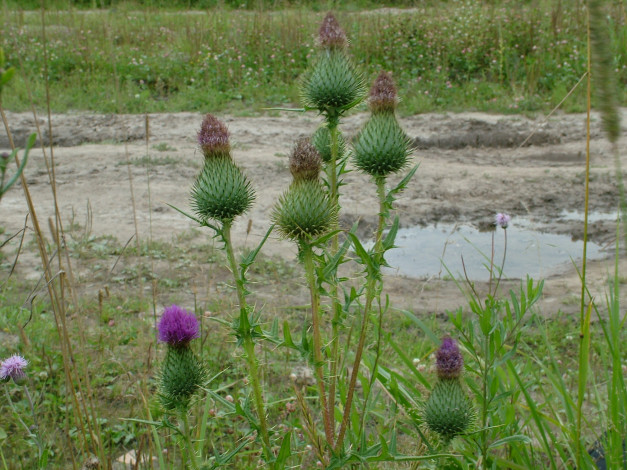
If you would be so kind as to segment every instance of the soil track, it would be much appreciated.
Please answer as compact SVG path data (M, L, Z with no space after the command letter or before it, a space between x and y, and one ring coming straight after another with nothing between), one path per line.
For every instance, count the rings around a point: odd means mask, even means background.
M414 162L421 164L412 184L397 201L402 226L447 222L466 223L482 226L489 224L496 212L506 212L541 222L546 230L582 238L582 223L562 217L563 212L584 210L585 115L561 115L548 120L470 113L455 114L427 114L403 118L400 122L415 142ZM149 144L146 140L146 121L144 115L53 115L54 166L60 207L66 221L85 223L89 210L92 234L113 234L124 244L135 232L128 166L130 160L139 237L148 237L152 225L152 237L167 240L195 225L164 203L168 202L187 211L189 190L203 160L195 141L202 115L191 113L149 115ZM277 197L291 182L286 158L296 138L313 133L320 121L315 114L282 114L270 117L222 117L230 128L234 159L243 166L257 190L257 201L247 217L234 226L235 243L251 245L261 237L269 225L269 213ZM387 288L399 305L426 312L441 311L464 304L454 284L433 277L419 280L390 275ZM597 212L614 212L618 201L614 157L611 147L603 138L598 116L593 116L591 152L590 209ZM343 208L342 223L347 227L359 218L361 234L366 237L375 225L377 205L374 188L363 175L353 171L346 176L341 203ZM543 311L577 311L578 305L572 300L581 290L574 267L547 278ZM41 220L46 220L53 208L48 175L41 150L33 152L25 174ZM1 200L0 209L6 233L16 233L23 225L27 211L22 191L15 187ZM28 134L36 129L30 114L7 113L15 141L22 146ZM602 296L611 261L590 262L588 280L594 294ZM590 239L611 248L616 229L612 220L601 220L589 226ZM265 254L292 259L297 255L291 243L272 238L264 249ZM342 131L350 139L368 117L358 113L343 120ZM33 259L21 257L17 274L33 278ZM46 119L39 119L46 144L49 140ZM0 135L0 150L9 148L5 134ZM618 148L627 148L624 132ZM622 168L627 167L627 155L622 154ZM251 233L246 235L249 218L252 222ZM505 283L505 288L518 282L514 280Z

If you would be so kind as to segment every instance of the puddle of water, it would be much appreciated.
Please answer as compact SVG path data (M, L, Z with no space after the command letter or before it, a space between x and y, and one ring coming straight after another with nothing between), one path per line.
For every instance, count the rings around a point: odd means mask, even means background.
M397 248L390 250L385 258L394 271L411 277L448 276L447 268L456 277L464 277L464 266L469 280L488 280L492 237L491 232L480 232L474 227L467 225L439 224L438 226L414 227L399 229L396 239ZM516 218L507 228L507 250L503 277L512 278L525 278L528 274L536 280L572 267L572 260L579 262L582 255L583 241L573 241L570 236L539 232L533 229L534 224L523 218ZM503 261L504 233L500 228L494 232L494 264L499 267ZM601 259L606 257L599 244L588 242L587 255L589 259Z

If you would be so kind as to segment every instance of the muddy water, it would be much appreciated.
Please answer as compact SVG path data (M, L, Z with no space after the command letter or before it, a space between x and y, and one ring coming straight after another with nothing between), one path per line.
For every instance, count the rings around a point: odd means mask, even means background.
M492 232L481 232L471 225L463 224L443 224L422 227L418 226L400 229L396 239L397 248L389 252L386 258L392 269L404 275L417 278L428 277L467 277L471 280L478 281L489 279L491 265L495 277L503 265L503 276L507 278L524 278L528 275L537 279L562 272L571 267L573 263L580 264L583 250L583 240L574 240L568 235L543 232L542 227L525 218L518 218L505 230L499 229ZM602 259L609 254L599 245L589 241L587 248L587 259Z

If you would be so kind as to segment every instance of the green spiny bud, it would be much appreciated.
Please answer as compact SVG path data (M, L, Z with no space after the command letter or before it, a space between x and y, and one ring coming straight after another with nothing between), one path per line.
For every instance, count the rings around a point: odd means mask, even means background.
M326 163L330 162L332 158L331 145L331 134L328 127L326 125L318 128L312 136L312 142L320 154L322 160ZM338 158L342 158L346 151L346 143L341 133L338 132L338 152L337 154Z
M337 115L357 104L364 94L365 89L363 75L357 71L344 51L339 49L322 50L313 66L305 72L301 84L301 94L305 106L316 109L323 113L331 115Z
M322 166L321 157L317 149L312 144L308 138L302 138L297 141L289 159L290 170L295 181L308 180L317 180Z
M438 381L432 391L424 407L424 418L427 425L430 430L440 435L445 441L449 441L459 435L466 433L469 429L474 418L474 409L470 400L463 391L462 386L459 379L447 379Z
M276 224L278 230L284 237L298 241L305 241L322 235L330 230L337 218L337 209L330 201L326 192L318 180L301 180L293 183L290 187L279 199L271 215L272 222Z
M375 177L385 177L400 170L406 166L410 152L410 140L398 123L394 115L389 113L373 114L360 132L353 143L354 150L353 159L355 166L361 170Z
M205 371L190 347L168 347L165 359L162 367L160 379L160 398L165 408L170 410L177 409L187 410L192 396L202 384L205 376Z
M206 159L204 166L192 189L191 204L197 215L203 220L210 219L218 220L224 223L231 221L237 216L242 214L250 208L254 199L254 191L248 179L237 165L229 158L218 158Z

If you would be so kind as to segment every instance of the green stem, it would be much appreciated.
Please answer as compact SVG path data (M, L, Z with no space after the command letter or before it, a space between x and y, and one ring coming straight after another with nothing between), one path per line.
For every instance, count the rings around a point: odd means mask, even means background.
M358 372L364 347L368 321L368 317L374 296L376 279L370 278L366 286L366 303L363 310L362 323L359 339L352 370L348 389L345 404L342 420L335 448L336 453L340 452L347 427L355 389Z
M255 353L255 346L250 329L250 322L248 316L248 310L245 296L244 283L234 255L231 238L231 222L224 222L222 231L228 263L234 277L235 281L240 310L240 330L243 331L242 338L249 370L249 381L252 387L256 410L258 415L262 441L264 445L264 452L267 458L271 458L272 454L265 412L264 402L259 378L258 363Z
M488 362L490 339L487 335L483 340L484 342L484 361L482 383L482 395L483 399L481 420L482 426L482 437L481 448L483 468L487 470L488 466L487 456L488 452L487 435L488 407L488 371L489 367ZM485 308L491 308L487 304Z
M337 283L332 283L330 292L333 309L332 332L330 350L330 379L327 414L329 415L331 429L335 430L335 406L336 384L338 371L339 357L339 327L342 311L342 307L339 300ZM331 160L327 168L330 191L330 199L332 204L339 208L339 191L337 177L337 164L339 149L338 120L329 118L327 120L330 135L331 147ZM339 248L339 233L332 238L331 254L335 255Z
M378 225L375 238L374 256L378 265L382 265L383 261L383 253L382 244L383 232L386 222L385 191L385 178L376 178L375 182L377 186L377 194L379 201L379 216ZM360 424L360 429L359 436L363 432L368 401L373 384L376 379L378 364L380 356L380 349L382 333L382 320L383 310L381 307L380 295L381 291L377 290L374 294L378 299L378 303L379 311L377 327L377 337L374 363L370 376L369 385L362 409Z
M333 429L331 425L330 413L327 404L324 380L321 338L320 327L319 297L315 277L313 257L313 250L306 242L302 242L301 246L307 279L310 291L312 315L313 339L314 366L319 395L320 403L323 413L325 435L327 443L332 450L333 447Z
M183 425L183 433L185 442L181 449L182 453L184 468L191 456L191 464L193 469L196 470L198 467L194 448L192 444L188 415L187 410L183 410L180 412Z

